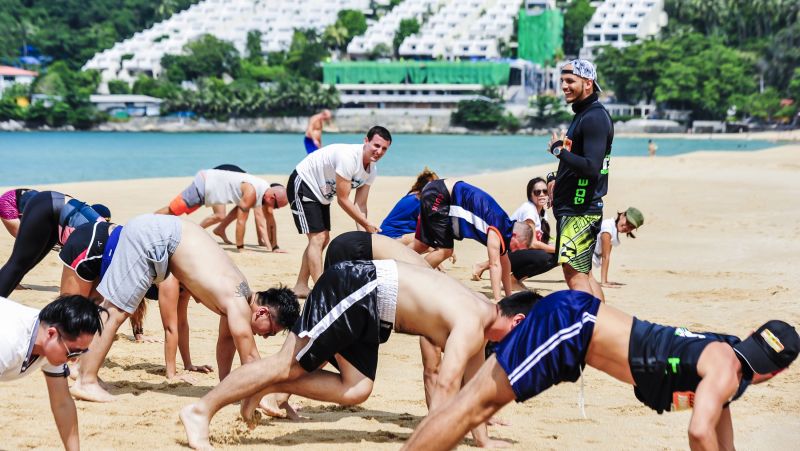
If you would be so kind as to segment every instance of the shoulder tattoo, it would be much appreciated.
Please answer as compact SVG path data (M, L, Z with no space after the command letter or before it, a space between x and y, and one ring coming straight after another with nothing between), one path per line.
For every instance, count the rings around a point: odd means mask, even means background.
M248 300L249 300L250 297L252 293L247 281L241 281L239 285L236 287L235 291L235 295L239 297L243 297Z

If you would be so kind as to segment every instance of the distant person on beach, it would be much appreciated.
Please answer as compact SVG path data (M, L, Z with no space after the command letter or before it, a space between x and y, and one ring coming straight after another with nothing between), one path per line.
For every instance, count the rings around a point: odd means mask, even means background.
M511 270L508 252L529 247L533 233L532 228L524 222L512 221L491 195L479 188L457 179L440 179L429 182L423 189L420 195L420 214L415 239L409 246L418 253L426 252L430 247L435 249L424 257L432 267L436 267L453 254L454 240L473 239L486 246L487 250L493 299L499 302L504 291L506 297L512 293Z
M101 308L83 296L63 296L46 305L41 311L4 298L0 298L0 381L6 382L34 374L38 368L42 370L47 388L50 406L64 449L70 451L80 449L77 409L69 391L67 362L76 360L87 351L95 335L102 331ZM42 418L35 414L35 427L41 427ZM31 395L19 393L17 399L23 399ZM12 386L3 390L13 390Z
M523 402L562 382L575 382L581 377L584 366L588 365L632 386L636 399L657 412L691 410L688 431L689 448L693 450L734 450L734 434L730 404L740 398L748 387L770 380L794 362L800 349L800 339L794 327L780 320L768 321L743 340L735 336L710 332L699 333L640 320L601 302L589 294L579 291L559 291L539 300L524 319L496 348L496 353L485 362L479 372L453 397L433 411L421 422L404 446L403 450L448 450L454 448L470 429L485 422L497 411L512 401ZM786 415L784 411L767 406L767 413L749 411L769 425L769 414ZM627 443L621 434L616 448L623 448L635 442ZM738 411L747 415L748 408Z
M296 166L288 181L288 196L297 231L307 236L308 244L303 254L301 266L293 291L300 297L306 297L310 291L309 278L315 283L322 273L322 254L330 239L330 205L335 197L340 207L356 222L357 228L374 234L381 229L367 219L367 204L370 188L377 176L377 163L386 153L392 142L391 134L386 128L379 126L370 127L362 144L332 144L308 155ZM354 201L348 197L353 189L356 193Z
M238 251L244 250L244 239L246 223L250 209L254 209L259 236L264 239L263 246L270 252L274 251L268 230L275 227L273 210L288 205L286 190L281 184L270 184L262 179L246 173L227 170L209 169L199 171L190 185L171 201L169 205L158 210L154 213L175 215L190 214L203 205L212 206L213 214L201 221L200 226L204 228L224 221L226 217L225 205L232 204L236 205L236 229L235 244ZM224 229L215 229L214 233L227 244L234 244L227 238Z
M553 209L557 224L556 247L557 263L562 266L566 283L570 289L591 293L602 299L602 290L598 283L589 275L592 263L592 253L602 218L603 196L607 194L610 156L614 132L613 123L609 114L597 98L601 90L596 81L597 76L595 68L588 60L575 59L561 67L561 87L575 114L569 129L558 136L554 132L547 149L559 162L554 182Z
M19 226L12 252L7 262L0 270L0 296L7 297L20 283L25 275L39 263L56 244L63 245L75 228L81 225L106 220L87 204L62 193L53 191L43 191L34 194L28 198L23 194L24 209L21 213Z
M658 147L654 142L652 139L648 139L648 154L650 157L654 157L658 148Z
M608 276L608 271L610 263L611 249L620 245L619 234L622 233L632 238L636 238L633 231L640 227L644 222L643 214L637 208L629 207L625 212L617 213L616 218L609 218L602 221L600 230L595 248L593 254L593 266L599 266L601 269L601 274L600 285L605 288L620 288L623 284L609 281ZM604 297L599 297L600 301L605 301ZM590 275L594 280L594 277L590 271Z
M254 215L254 224L256 228L258 242L260 246L266 246L269 242L272 246L272 252L277 253L285 253L280 248L277 239L277 226L274 217L274 208L270 205L266 205L267 210L263 217L266 219L267 236L266 238L261 235L262 231L259 225L259 219L260 215ZM237 219L237 216L241 210L238 206L234 206L217 226L213 229L213 233L218 236L227 244L233 244L227 237L226 230L229 225ZM212 168L215 169L244 173L248 172L238 166L231 164L222 164ZM216 206L211 207L216 212L224 209L224 207ZM280 185L278 184L271 184L271 187Z
M242 364L259 359L259 355L253 335L259 335L266 338L292 326L299 315L299 305L293 293L285 288L276 288L253 294L246 279L227 254L211 237L195 224L173 216L148 214L133 218L117 233L112 233L103 253L102 261L109 262L96 291L105 299L101 305L109 311L104 326L106 333L93 343L91 352L87 353L80 365L78 379L70 390L76 398L98 402L109 402L115 399L99 382L98 373L121 325L137 308L151 285L163 282L172 272L194 297L211 310L220 315L219 332L216 348L217 365L220 379L227 377L230 372L234 355L238 353Z
M432 410L457 393L464 380L469 380L483 361L486 340L499 341L521 322L539 296L531 292L520 293L495 304L439 271L390 260L340 262L326 269L309 295L300 318L277 353L251 364L243 365L198 401L182 409L180 417L186 431L190 448L209 449L209 422L222 407L241 400L241 416L253 427L258 423L253 414L261 396L280 391L322 401L350 405L362 404L372 392L381 348L393 332L425 337L445 351L431 398ZM475 425L475 439L479 446L496 445L489 439L485 425ZM327 362L336 365L338 373L322 369Z
M77 227L59 252L59 258L63 264L60 288L60 293L86 296L92 298L99 297L96 288L108 268L109 260L103 265L103 257L111 237L116 243L123 227L109 222L92 223ZM167 380L182 380L193 383L193 378L185 374L178 374L176 364L176 352L180 350L185 370L191 372L209 372L214 369L208 365L193 365L191 358L189 344L188 306L190 294L179 282L173 274L160 283L150 287L144 298L157 300L164 329L164 343L166 374ZM138 342L153 341L144 336L143 324L147 303L142 301L130 318L133 328L134 340Z
M540 177L535 177L528 182L526 189L528 200L521 205L511 216L512 220L527 223L534 231L534 235L530 245L527 249L520 249L509 253L512 276L512 281L515 290L527 289L522 282L526 279L546 272L557 266L555 255L555 248L550 242L550 226L548 222L546 211L549 204L549 196L546 181ZM483 273L489 266L489 261L474 264L472 280L479 281Z
M309 118L304 138L304 144L307 154L314 152L322 147L322 137L323 125L330 122L332 115L330 110L325 109Z
M398 201L380 225L380 234L391 238L400 240L404 245L410 244L413 240L420 209L419 193L428 182L439 178L436 173L425 167L421 173L419 173L415 181L406 195Z

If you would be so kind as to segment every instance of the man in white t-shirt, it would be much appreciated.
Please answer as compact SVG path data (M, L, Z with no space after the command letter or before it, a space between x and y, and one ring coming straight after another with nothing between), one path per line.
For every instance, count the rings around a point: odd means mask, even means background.
M75 360L87 350L95 334L102 330L101 308L85 297L77 295L66 295L58 298L40 311L0 297L0 381L10 381L32 374L39 368L44 373L50 400L51 409L64 447L68 450L80 449L77 415L75 404L70 394L67 379L69 372L66 362Z
M262 179L247 173L228 170L208 169L199 171L192 183L171 201L169 205L156 211L155 214L169 214L178 216L192 213L202 205L211 206L214 213L202 221L199 226L205 228L226 220L225 205L232 204L238 207L230 213L236 215L236 247L240 252L244 247L245 226L251 207L254 211L258 235L269 252L277 250L276 235L268 232L275 229L273 210L288 205L286 190L281 184L270 184ZM227 244L233 244L227 238L223 229L215 229L215 233Z
M387 151L392 141L390 132L384 127L374 126L368 132L362 144L334 144L326 146L306 156L296 167L289 179L287 191L294 219L298 232L307 236L308 244L303 254L301 267L294 290L298 297L306 297L310 290L308 283L309 276L315 283L322 273L322 259L323 251L330 239L330 205L334 198L347 214L355 220L358 229L373 233L380 231L379 227L369 222L367 218L367 202L369 190L377 175L376 163ZM356 190L355 203L348 198L352 189Z

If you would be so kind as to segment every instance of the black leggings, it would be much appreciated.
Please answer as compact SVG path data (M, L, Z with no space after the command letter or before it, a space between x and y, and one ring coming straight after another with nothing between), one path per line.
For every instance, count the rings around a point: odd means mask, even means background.
M64 196L60 193L49 191L45 191L37 194L29 200L23 212L18 233L11 256L4 266L0 270L0 296L8 297L22 280L24 276L44 258L57 242L58 236L58 218L61 208L64 204Z
M555 254L551 254L539 249L524 249L509 253L509 257L513 274L516 279L520 280L538 275L553 269L557 264Z

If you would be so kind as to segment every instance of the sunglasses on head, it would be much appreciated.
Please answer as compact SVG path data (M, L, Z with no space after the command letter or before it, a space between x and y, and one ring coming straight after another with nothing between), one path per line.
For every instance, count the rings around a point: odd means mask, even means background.
M535 196L546 195L548 194L548 190L546 189L542 189L540 190L538 189L531 190Z

